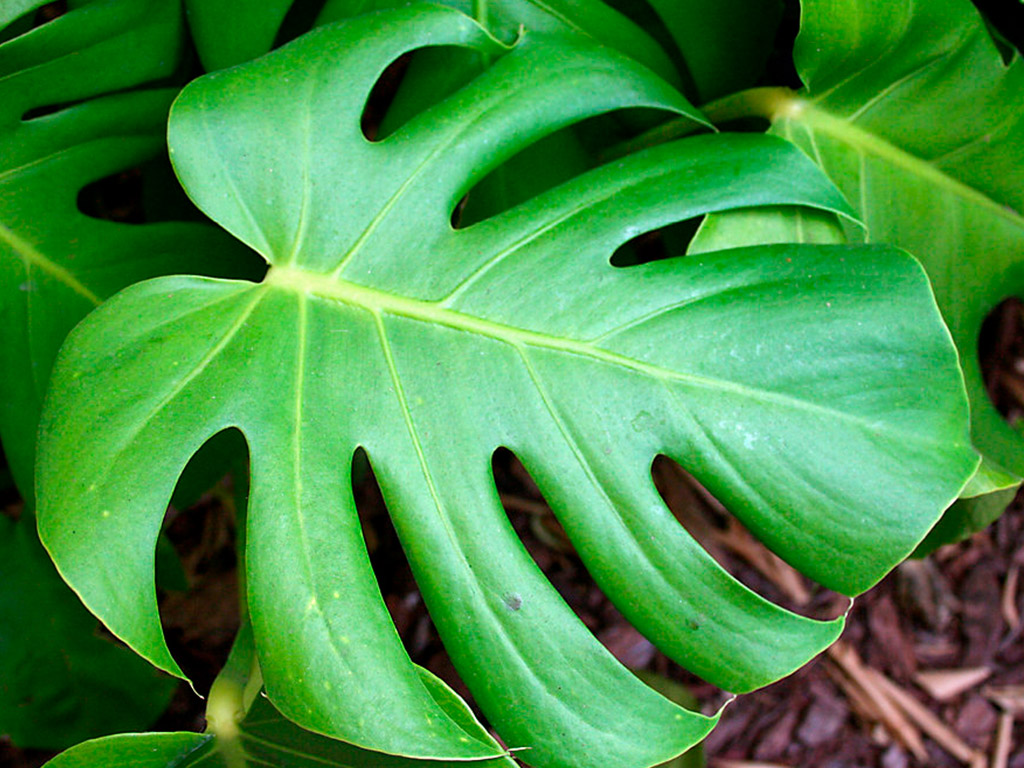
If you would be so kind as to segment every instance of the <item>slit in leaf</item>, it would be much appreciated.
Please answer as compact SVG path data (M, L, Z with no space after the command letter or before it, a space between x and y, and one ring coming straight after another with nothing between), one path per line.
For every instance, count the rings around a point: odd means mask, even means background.
M983 322L978 341L978 355L986 390L995 408L1012 427L1024 418L1024 368L1021 364L1024 352L1021 342L1021 332L1024 327L1024 303L1015 296L1004 300L991 310Z
M659 454L652 465L652 477L660 495L679 522L719 565L745 586L766 599L799 614L821 620L830 620L842 615L849 607L849 599L814 584L763 545L740 521L691 474L671 458Z
M52 2L37 8L33 8L11 19L5 24L0 25L0 44L5 43L55 19L67 12L67 0L59 0L56 2Z
M631 267L684 255L704 220L704 215L671 224L653 231L643 233L631 239L617 248L611 257L610 262L612 266L622 268Z
M388 612L406 651L412 661L440 678L456 692L470 707L477 719L486 723L469 690L457 673L440 639L425 605L410 566L384 502L380 488L363 448L359 448L353 458L352 472L354 497L372 567Z
M671 679L697 692L701 710L713 713L727 695L720 689L699 679L666 657L628 621L597 585L574 549L571 542L530 474L515 454L501 447L492 457L492 467L503 505L515 530L527 551L565 602L602 645L621 663L648 682L645 673L653 673ZM506 595L505 603L509 610L518 610L517 595Z
M665 119L665 113L655 109L631 109L614 111L590 117L548 135L531 144L475 182L453 210L452 223L454 228L464 228L501 214L539 196L601 164L602 153L609 148L634 139L652 125Z
M371 141L378 142L387 139L415 117L439 103L475 78L484 69L480 55L472 49L456 46L431 46L407 52L386 67L372 88L362 113L361 126L364 136Z
M157 583L161 587L160 614L171 653L201 694L207 692L226 660L240 621L237 543L246 500L248 454L244 438L237 429L229 429L212 436L196 453L180 476L173 499L188 506L180 509L172 504L165 517L164 532L157 546ZM187 590L178 589L182 576L187 580ZM231 476L227 474L231 466L238 468Z

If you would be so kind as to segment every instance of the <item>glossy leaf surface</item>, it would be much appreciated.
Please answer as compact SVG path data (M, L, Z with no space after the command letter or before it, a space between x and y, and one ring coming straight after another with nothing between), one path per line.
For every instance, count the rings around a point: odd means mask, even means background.
M41 407L52 363L67 332L106 296L133 281L176 270L203 270L214 249L221 257L238 249L210 227L187 224L130 225L98 220L80 212L76 199L88 183L135 166L162 153L164 126L173 90L127 90L170 74L177 65L183 32L178 3L147 0L78 3L63 16L9 39L0 48L0 437L26 508L21 522L0 521L0 548L3 552L0 600L0 730L25 747L60 748L81 739L149 725L167 703L175 684L158 676L137 656L95 634L98 625L61 581L38 542L32 513L35 441ZM0 27L43 2L6 4L0 10Z
M45 542L65 575L112 630L159 666L180 675L161 635L152 590L153 548L163 506L185 461L211 434L236 425L249 440L252 475L246 558L250 610L267 691L278 709L304 727L392 754L479 759L501 751L454 715L464 710L447 687L410 663L387 614L365 552L349 481L352 455L365 448L432 617L464 681L508 746L528 748L536 766L641 766L666 761L699 740L714 722L663 699L620 666L565 605L515 537L492 484L491 455L501 445L515 451L536 479L598 583L634 624L671 656L724 687L745 691L788 673L834 639L842 622L816 623L771 605L736 582L672 518L651 483L650 463L659 452L678 459L781 555L827 586L855 594L875 582L917 543L976 467L966 432L966 402L954 352L919 266L894 249L752 248L619 270L608 263L616 247L639 233L716 210L788 203L842 212L842 201L800 153L777 139L747 136L699 136L620 160L466 229L452 230L451 211L472 183L535 140L583 118L626 107L653 107L698 117L673 89L644 68L579 36L527 35L508 52L473 21L449 8L421 5L323 28L250 65L204 77L187 88L172 111L170 137L176 168L191 197L215 220L264 255L272 267L263 283L178 277L149 281L122 292L76 329L59 362L40 447L40 522ZM482 76L375 144L364 139L358 121L377 76L400 54L427 45L464 45L497 59Z
M177 65L183 32L180 8L173 0L109 0L83 3L69 13L0 46L0 335L0 438L19 489L31 506L35 438L41 405L53 360L67 332L106 296L137 280L179 271L226 275L239 272L239 249L213 228L192 223L124 224L100 220L80 212L78 194L88 184L163 154L166 113L176 92L170 89L130 91L109 95L169 75ZM49 113L28 119L24 117L37 109Z
M960 350L971 401L973 440L987 461L965 494L972 496L1018 484L1024 472L1024 444L991 404L983 384L977 353L978 335L985 316L1003 299L1024 292L1024 64L1018 54L1007 65L983 21L969 0L943 0L920 5L846 0L805 0L795 59L807 90L795 96L766 92L748 99L754 110L773 118L773 131L794 141L816 160L843 191L865 223L867 240L898 244L920 259L928 272L945 319ZM864 239L865 232L849 231L854 240Z

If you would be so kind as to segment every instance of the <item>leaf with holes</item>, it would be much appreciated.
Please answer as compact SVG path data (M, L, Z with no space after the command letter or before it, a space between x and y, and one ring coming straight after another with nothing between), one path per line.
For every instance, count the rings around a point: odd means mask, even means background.
M200 271L221 276L252 273L236 245L210 226L184 222L131 224L100 220L78 210L78 195L88 184L135 167L163 154L167 111L177 91L170 89L128 90L170 75L177 66L183 35L180 6L173 0L95 0L81 3L67 14L0 45L0 371L0 437L19 489L31 505L35 439L42 402L53 360L67 332L104 298L131 283L161 274ZM16 20L3 9L0 26ZM23 116L40 111L45 113L27 120ZM125 63L111 68L111 59Z
M165 121L174 90L130 90L173 73L184 38L180 8L173 0L115 0L78 3L64 15L32 29L30 17L44 2L5 3L0 11L0 202L0 431L4 453L26 505L24 519L15 524L0 519L0 731L26 747L55 748L112 731L148 726L168 702L175 685L129 652L95 635L96 622L62 583L38 543L32 514L35 442L42 402L53 362L66 333L105 297L134 281L174 271L205 270L216 252L215 274L228 274L235 263L228 255L240 249L212 227L185 223L130 225L88 217L77 206L79 194L91 182L127 170L164 153ZM130 706L109 706L112 699Z
M973 441L986 460L965 496L951 511L930 546L953 540L986 525L1006 506L980 496L1018 486L1024 473L1024 444L1019 433L1007 425L990 401L981 374L977 345L983 320L1002 299L1024 294L1024 60L1011 50L1007 60L970 0L901 4L875 0L804 0L802 25L796 48L796 65L807 88L798 94L774 90L753 91L724 100L715 110L723 117L755 113L773 119L772 132L789 138L816 160L856 208L867 229L846 232L855 241L893 242L922 260L959 350L971 401ZM741 216L728 225L713 222L714 244L765 241L764 221ZM812 224L821 231L829 227L819 220ZM1004 490L997 498L1012 499Z
M814 622L768 603L731 578L671 517L650 480L651 461L661 452L682 462L779 554L827 586L852 594L867 588L911 550L974 470L977 460L968 444L966 400L953 349L919 265L893 248L755 248L620 269L609 264L614 249L637 234L716 210L790 204L843 212L840 197L799 151L776 138L702 135L624 158L464 229L450 227L452 209L473 184L530 143L569 124L623 107L658 108L699 118L674 89L633 61L577 36L527 34L508 51L470 18L441 6L417 5L322 28L249 65L212 74L188 86L172 110L169 137L178 175L199 206L273 265L262 283L178 277L143 282L119 294L75 330L59 360L41 434L39 479L41 535L65 576L113 631L159 666L181 675L162 638L153 590L153 546L166 499L188 457L211 435L234 425L248 439L253 469L246 546L248 602L267 692L277 708L303 727L383 752L419 757L479 759L502 752L451 715L460 708L445 684L411 664L385 609L364 548L350 482L352 455L365 448L434 622L465 683L508 747L525 747L534 766L644 766L668 760L704 736L715 720L688 712L646 687L597 643L529 558L500 506L491 473L491 454L502 445L515 452L537 481L599 585L635 625L668 654L724 688L746 691L792 671L837 637L842 621ZM409 50L438 45L466 45L495 59L484 73L380 142L368 142L359 128L366 99L384 68Z

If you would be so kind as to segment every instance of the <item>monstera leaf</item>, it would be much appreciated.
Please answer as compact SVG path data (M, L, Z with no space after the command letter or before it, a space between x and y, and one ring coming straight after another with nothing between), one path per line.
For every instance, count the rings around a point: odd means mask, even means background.
M173 0L95 0L0 46L0 330L0 370L0 436L19 490L31 505L35 439L40 409L53 360L67 332L105 297L136 281L164 273L201 271L218 275L247 274L242 250L212 227L191 223L122 224L91 218L80 211L76 199L88 183L136 166L163 153L167 111L177 91L172 89L121 91L168 75L176 68L183 34L180 6ZM25 120L25 116L43 109L51 113ZM0 25L13 19L4 14Z
M722 116L756 113L772 118L774 131L799 145L829 174L857 210L867 229L846 231L854 239L898 244L919 258L928 272L940 306L960 352L971 401L973 441L986 461L964 495L972 497L1017 486L1024 475L1024 441L1001 418L986 394L977 352L978 337L984 317L1003 299L1024 292L1024 84L1024 63L1016 53L1007 64L980 16L968 0L943 0L920 5L846 0L805 0L795 62L807 88L797 95L768 89L724 100L717 110ZM954 507L942 541L967 533L989 523L1002 506L982 499ZM764 221L747 216L733 220L728 230L722 222L713 223L714 245L764 240ZM828 224L814 223L819 232Z
M10 737L14 743L27 748L62 749L80 741L120 730L146 727L156 719L167 704L175 686L172 681L136 655L96 634L96 620L58 577L31 524L16 523L0 515L0 666L0 732Z
M263 695L254 702L246 717L229 733L196 733L186 732L123 734L90 741L66 751L46 764L46 768L95 768L99 766L117 766L121 768L189 768L200 765L204 768L465 768L466 762L426 761L383 755L302 730L282 716ZM511 768L514 764L507 759L472 763L483 768Z
M181 675L161 635L153 586L153 549L166 499L188 457L214 433L236 426L248 440L252 469L246 550L248 603L267 692L277 709L302 727L382 752L423 758L478 759L503 754L496 743L452 714L463 711L446 685L410 663L384 606L363 543L350 482L352 455L366 450L429 610L463 680L508 747L527 748L536 766L644 766L668 760L704 736L715 720L688 712L646 687L597 643L530 559L501 508L491 473L491 454L504 445L532 472L600 586L633 623L672 657L725 688L745 691L790 672L837 637L842 621L814 622L770 604L735 581L677 524L654 489L649 466L659 452L679 460L782 556L825 585L852 595L868 587L914 547L978 464L968 444L966 400L953 349L919 265L893 248L754 248L620 269L609 263L614 249L637 234L713 211L764 205L807 205L842 213L841 198L799 151L777 139L755 136L698 136L625 158L471 226L453 230L451 212L470 186L530 143L573 122L625 107L658 108L699 119L673 88L633 61L577 36L529 34L508 51L470 18L441 6L416 5L315 30L261 60L202 78L185 89L172 111L169 136L176 170L198 206L272 264L262 283L179 276L144 282L116 295L73 332L58 362L42 426L38 480L42 537L64 575L112 631L164 670ZM495 61L482 75L377 143L363 137L359 119L376 80L390 63L410 50L437 45L467 46Z
M96 622L60 580L38 542L32 513L35 441L42 401L52 364L67 332L105 297L132 282L168 272L204 270L216 252L215 274L231 274L232 252L243 251L212 227L180 223L129 225L94 219L80 212L76 200L85 185L163 154L166 116L174 90L128 90L168 75L176 68L184 30L177 2L153 0L111 0L76 3L66 15L9 38L0 48L0 371L0 437L15 480L27 504L23 521L0 521L0 584L0 644L3 648L0 678L0 731L26 747L56 748L119 729L146 727L167 703L175 684L157 676L133 654L95 635ZM0 11L0 29L44 3L6 3ZM109 706L114 699L130 706Z

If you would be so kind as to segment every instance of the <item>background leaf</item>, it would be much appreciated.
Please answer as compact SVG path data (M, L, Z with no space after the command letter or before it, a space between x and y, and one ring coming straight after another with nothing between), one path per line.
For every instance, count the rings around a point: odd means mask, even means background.
M151 724L167 706L176 682L158 672L143 659L98 634L96 619L83 607L77 597L58 578L31 525L16 523L0 514L0 666L0 730L22 748L63 749L81 741L115 731L144 728Z
M81 212L78 198L87 184L163 156L165 122L174 89L129 90L169 75L177 66L184 31L177 2L152 0L107 0L78 3L65 15L0 44L0 335L0 438L13 475L26 504L23 521L0 520L0 549L4 550L0 622L4 670L0 677L0 729L21 745L53 749L119 729L136 729L150 724L169 701L174 682L158 676L141 659L96 634L96 622L61 581L36 539L33 506L33 467L39 414L54 358L68 330L107 295L136 280L178 270L257 275L238 246L212 227L193 223L127 224L101 220ZM0 25L44 3L4 5Z
M7 373L0 381L0 439L20 491L31 505L35 434L49 372L63 338L78 320L114 291L144 278L178 271L210 273L225 276L255 274L242 249L213 227L195 223L173 222L134 224L107 222L82 213L77 202L81 190L88 184L163 154L166 114L175 89L144 90L106 95L170 75L176 66L182 42L180 7L172 0L99 0L82 4L73 11L0 46L0 292L1 368ZM125 61L124 66L110 67L110 60Z
M753 92L722 101L714 110L720 118L754 112L773 118L772 131L798 144L829 174L857 210L867 229L846 228L852 241L891 242L907 249L923 262L961 356L972 406L972 437L986 461L964 494L969 497L1017 486L1024 471L1024 451L1020 436L1006 424L988 398L976 349L982 321L1001 300L1024 290L1024 180L1019 159L1024 148L1024 67L1018 54L1007 65L979 15L968 0L945 0L923 4L805 0L795 62L807 88L797 96L778 91ZM943 526L946 531L972 531L992 520L993 503L964 500L949 512L958 519ZM749 242L752 221L714 224L716 244Z
M757 84L775 44L775 37L782 18L784 4L779 0L648 0L657 12L677 45L687 69L687 74L694 90L693 97L700 104Z
M78 745L48 762L45 768L95 768L99 766L117 766L121 768L190 768L201 765L205 768L392 768L463 768L467 763L412 760L362 750L347 744L302 730L285 718L261 695L239 727L235 739L188 732L131 734L112 736ZM481 761L472 764L481 768L509 765L508 761Z

